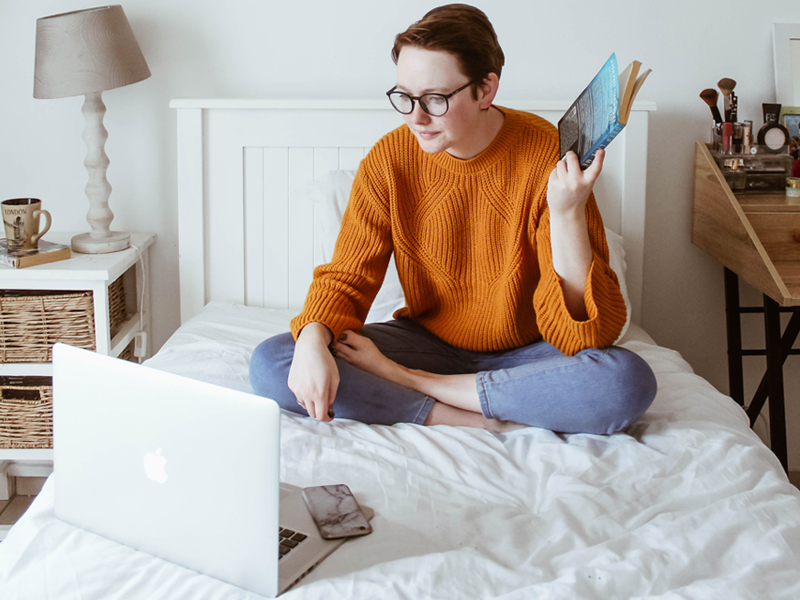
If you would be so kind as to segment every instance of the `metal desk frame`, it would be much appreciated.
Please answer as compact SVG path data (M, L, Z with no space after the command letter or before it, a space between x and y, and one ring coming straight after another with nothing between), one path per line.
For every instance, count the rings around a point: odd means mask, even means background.
M738 274L724 267L728 355L729 385L730 396L740 405L744 406L744 385L743 356L767 356L766 371L746 411L752 427L768 398L769 404L771 449L776 455L786 471L788 471L788 461L783 372L783 365L790 354L800 354L800 349L792 349L800 331L800 307L782 307L765 293L763 307L742 307L740 303ZM742 349L741 315L745 313L763 313L765 326L765 349ZM793 314L783 332L781 332L780 316L782 312Z

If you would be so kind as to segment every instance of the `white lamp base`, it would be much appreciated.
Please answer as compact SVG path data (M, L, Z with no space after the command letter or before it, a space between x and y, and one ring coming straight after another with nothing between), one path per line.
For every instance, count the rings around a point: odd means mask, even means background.
M89 180L85 189L90 205L87 220L93 231L72 237L71 246L75 252L87 254L99 254L110 253L126 249L130 244L130 237L128 233L110 231L113 214L108 205L111 187L106 177L106 171L110 161L104 151L104 146L108 134L102 123L106 108L101 99L101 92L86 93L82 111L86 120L86 126L83 137L87 145L87 155L84 163L88 172Z
M130 235L127 233L110 231L110 235L100 238L92 237L92 233L85 233L74 236L71 240L71 246L72 250L79 253L92 254L101 254L114 252L126 249L130 246Z

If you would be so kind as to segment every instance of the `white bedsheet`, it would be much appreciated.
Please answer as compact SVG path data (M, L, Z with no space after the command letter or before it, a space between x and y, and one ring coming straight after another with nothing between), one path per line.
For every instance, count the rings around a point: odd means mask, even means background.
M361 502L375 509L374 534L347 542L284 597L288 599L379 598L598 598L781 598L800 599L800 493L789 484L774 456L749 429L743 410L696 375L678 353L656 346L642 330L633 325L622 344L645 358L656 372L660 391L650 411L633 427L612 436L562 435L531 428L503 435L455 427L371 426L340 419L329 425L285 413L282 422L282 479L299 486L347 482ZM3 600L74 599L244 599L256 596L61 523L54 517L52 481L48 481L41 495L0 545L0 596ZM248 353L266 336L286 330L291 313L217 303L183 326L148 364L155 367L247 391ZM225 474L215 474L222 486Z

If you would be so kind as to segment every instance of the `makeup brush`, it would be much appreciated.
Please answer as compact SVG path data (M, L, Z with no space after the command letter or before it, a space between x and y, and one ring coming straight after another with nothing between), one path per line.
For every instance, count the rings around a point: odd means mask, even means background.
M719 93L714 88L707 88L702 91L699 96L710 108L714 119L716 123L722 123L722 118L718 108L717 104Z
M736 85L736 81L729 78L723 78L718 81L718 86L724 97L724 106L725 122L731 122L731 95Z

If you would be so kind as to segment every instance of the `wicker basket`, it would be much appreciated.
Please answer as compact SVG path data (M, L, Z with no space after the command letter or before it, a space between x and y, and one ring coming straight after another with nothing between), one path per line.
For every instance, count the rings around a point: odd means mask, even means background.
M0 363L51 362L51 351L53 343L62 342L75 346L92 350L96 350L93 296L91 291L77 292L43 291L1 291L0 296ZM121 276L109 286L110 328L112 337L127 318L124 284Z
M134 354L135 340L132 340L119 354L118 358L132 362L138 362L138 358Z
M52 448L52 377L18 377L0 376L0 449Z
M108 290L109 298L110 333L112 337L116 334L121 326L126 322L128 317L126 305L126 298L123 277L120 277L110 285Z

